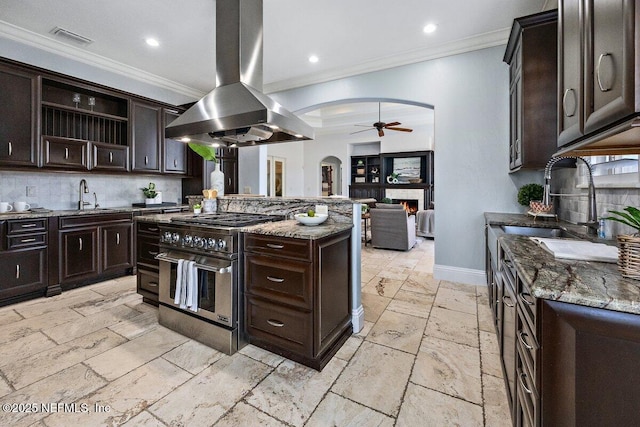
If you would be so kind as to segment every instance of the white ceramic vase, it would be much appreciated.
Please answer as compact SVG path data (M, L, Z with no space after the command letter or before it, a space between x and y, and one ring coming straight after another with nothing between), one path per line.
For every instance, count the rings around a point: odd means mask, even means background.
M210 175L211 189L216 189L218 192L217 197L224 196L225 178L224 173L220 169L220 163L216 161L214 171L212 171Z

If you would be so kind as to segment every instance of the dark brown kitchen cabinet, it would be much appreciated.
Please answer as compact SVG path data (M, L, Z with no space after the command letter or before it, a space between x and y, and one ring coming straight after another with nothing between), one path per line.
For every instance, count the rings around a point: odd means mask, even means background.
M101 227L102 235L102 272L107 273L111 271L116 271L124 269L128 269L133 267L133 224L130 222L122 224L108 225Z
M542 414L541 425L604 426L629 426L638 424L637 402L640 397L640 371L637 364L640 359L640 315L552 301L543 300L542 304L541 347L542 370L541 381L541 400Z
M42 141L43 153L43 167L62 168L66 170L88 170L88 141L70 139L68 138L61 138L48 136L44 136Z
M225 194L238 194L238 165L237 156L235 157L226 157L220 159L220 166L221 170L224 174L225 178L225 182L224 187Z
M557 51L557 11L553 10L515 19L503 60L510 66L510 118L509 167L511 172L523 169L541 169L557 149L556 136Z
M59 217L57 223L57 272L53 275L60 288L65 290L113 277L121 276L130 272L133 265L133 251L132 218L130 213L115 213L93 214Z
M164 172L168 173L185 174L187 173L187 151L188 145L183 142L165 137L164 142ZM173 110L163 109L164 119L163 129L179 116L178 112Z
M132 170L136 172L160 172L160 156L162 144L161 118L162 108L158 105L135 101L131 101L131 128L132 164Z
M157 223L138 221L136 223L136 239L137 293L143 296L143 301L158 306L159 266L159 262L155 257L159 252L160 231Z
M59 231L60 271L60 283L62 284L94 277L99 274L98 255L98 226L90 226L92 227Z
M27 220L12 220L0 221L0 272L2 272L2 280L0 280L0 306L32 298L41 297L47 293L48 280L47 273L47 256L48 244L46 219L29 219Z
M639 132L636 123L640 114L640 88L637 83L640 67L638 48L640 41L638 30L640 23L640 2L636 0L560 0L558 4L559 14L558 52L559 80L557 97L559 153L585 155L640 153Z
M129 147L112 144L91 142L92 158L92 170L117 171L128 171L129 167Z
M37 103L37 78L35 74L13 67L0 65L0 94L2 94L2 102L0 102L0 166L37 166L37 146L36 125Z
M351 332L349 278L350 250L350 231L315 240L297 239L249 234L245 234L245 325L249 341L256 345L316 369L321 370L345 341Z

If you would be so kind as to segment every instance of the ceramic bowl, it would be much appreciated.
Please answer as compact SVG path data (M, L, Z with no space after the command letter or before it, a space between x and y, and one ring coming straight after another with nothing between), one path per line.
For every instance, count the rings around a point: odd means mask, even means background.
M530 208L533 212L538 213L548 213L553 209L553 205L545 205L540 201L530 201Z
M315 214L312 218L305 213L301 213L299 214L295 214L294 216L297 221L305 225L313 226L318 225L324 222L329 216L325 214Z

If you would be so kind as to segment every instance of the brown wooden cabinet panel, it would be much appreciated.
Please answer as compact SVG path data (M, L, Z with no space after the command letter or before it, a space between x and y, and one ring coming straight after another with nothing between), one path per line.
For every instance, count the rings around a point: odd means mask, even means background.
M312 242L310 240L298 239L292 239L265 235L245 234L245 251L254 252L272 256L284 257L302 260L311 261L312 257L311 246Z
M638 419L637 401L640 397L640 371L637 366L640 359L640 315L544 300L542 305L541 357L543 362L541 383L542 425L605 426L624 426L637 425Z
M107 273L114 270L130 269L133 265L133 244L132 233L133 227L132 223L125 223L123 224L117 224L101 227L102 236L102 272Z
M160 233L158 224L146 222L137 221L135 237L137 276L137 293L143 296L143 301L156 305L158 305L158 280L159 262L155 257L159 252L159 243Z
M60 267L59 276L59 283L64 284L71 281L75 281L99 275L98 238L98 227L93 226L79 229L61 230L59 233L59 263Z
M129 147L103 143L96 143L92 142L92 169L95 170L118 171L127 171L129 167Z
M0 305L2 301L10 300L31 293L40 293L43 297L47 284L46 277L47 273L46 266L46 248L41 247L38 249L25 249L0 252L0 270L3 276L0 282Z
M87 155L88 149L88 141L70 139L47 136L43 136L43 166L55 168L74 169L84 170L88 169Z
M557 149L556 103L557 81L557 11L553 10L516 19L513 24L504 59L510 66L510 149L510 171L516 171L522 168L537 169L542 168Z
M251 254L247 254L245 260L245 278L247 289L251 294L282 303L306 309L312 309L312 298L313 272L311 263L286 260L284 258L275 263L272 257Z
M171 173L187 174L187 153L188 145L183 142L168 138L164 138L164 172ZM179 112L175 111L164 109L164 122L163 129L179 116Z
M37 166L36 129L37 80L34 74L11 67L0 66L0 93L2 97L0 104L0 165L9 166Z
M163 134L160 129L162 108L159 106L135 101L131 103L132 117L131 123L132 135L132 170L139 172L160 172L160 154L162 145L162 141L161 137Z

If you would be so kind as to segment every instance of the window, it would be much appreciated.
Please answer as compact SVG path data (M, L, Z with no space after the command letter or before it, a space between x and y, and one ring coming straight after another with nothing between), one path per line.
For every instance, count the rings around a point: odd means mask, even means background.
M267 156L267 196L274 197L280 197L284 196L285 174L285 160L286 159L272 156Z
M605 155L599 156L584 157L592 165L592 169L595 187L635 187L640 186L640 176L638 172L639 159L639 155ZM586 170L579 172L584 178L583 182L586 184Z

